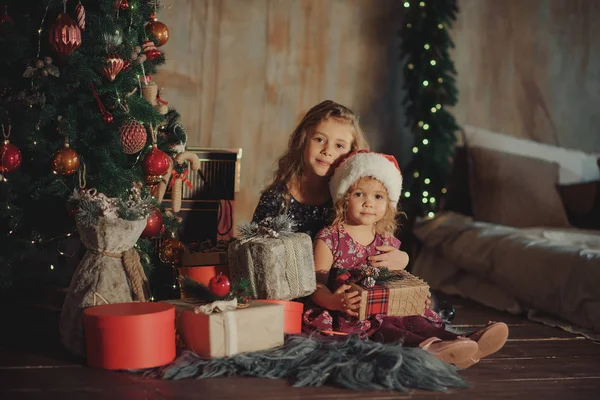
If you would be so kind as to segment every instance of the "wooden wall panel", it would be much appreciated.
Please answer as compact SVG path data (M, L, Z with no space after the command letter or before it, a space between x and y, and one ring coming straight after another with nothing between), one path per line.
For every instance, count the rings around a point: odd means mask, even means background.
M158 16L170 28L170 41L161 48L169 59L155 79L165 90L165 99L182 114L182 119L189 136L188 145L221 148L239 147L243 148L241 187L236 199L236 221L241 222L249 220L262 190L272 174L274 162L285 149L289 136L304 113L312 106L325 99L333 99L352 108L360 115L372 145L376 148L393 129L382 105L386 102L384 96L396 55L392 49L402 15L402 1L393 0L176 0Z
M457 49L453 53L458 75L459 103L454 111L459 122L541 142L600 153L600 114L597 110L600 103L600 32L600 2L583 0L461 0L457 24L451 33Z

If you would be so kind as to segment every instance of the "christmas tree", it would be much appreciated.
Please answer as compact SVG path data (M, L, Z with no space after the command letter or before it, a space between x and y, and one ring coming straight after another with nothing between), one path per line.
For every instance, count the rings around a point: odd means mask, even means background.
M156 195L156 185L171 168L169 158L185 148L186 136L176 111L167 107L151 77L166 60L160 47L168 41L168 28L156 18L161 5L158 1L134 0L53 1L49 0L6 0L0 11L0 47L3 53L0 63L0 122L5 141L1 148L0 213L0 287L5 288L18 281L31 281L57 272L68 256L65 243L78 235L69 199L75 192L103 193L109 198L124 199L136 182L144 183L141 192L154 206L145 231L136 246L147 271L157 263L153 240L176 223L150 194ZM39 264L31 263L32 259L42 260Z
M400 34L402 40L401 51L404 57L404 72L406 96L403 102L406 108L407 126L414 135L415 141L412 149L413 157L404 171L404 209L411 219L418 216L433 217L446 191L446 180L450 170L458 126L448 107L456 105L458 93L455 80L456 71L449 52L453 45L449 32L452 22L456 19L457 9L456 0L416 1L403 1L406 12Z

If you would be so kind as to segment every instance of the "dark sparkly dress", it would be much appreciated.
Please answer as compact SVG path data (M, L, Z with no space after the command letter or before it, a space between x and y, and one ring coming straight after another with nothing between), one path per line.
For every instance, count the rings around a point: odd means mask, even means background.
M299 202L291 196L287 187L284 183L263 193L255 210L252 221L257 223L268 217L274 217L284 213L294 221L296 225L296 231L308 234L313 240L319 231L331 222L333 207L331 199L322 205L307 205ZM289 204L286 208L286 195L290 198Z

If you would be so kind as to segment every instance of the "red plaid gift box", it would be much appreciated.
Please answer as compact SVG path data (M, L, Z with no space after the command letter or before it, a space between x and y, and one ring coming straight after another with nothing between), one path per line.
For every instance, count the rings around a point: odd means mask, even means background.
M354 284L351 285L353 289L359 292L361 299L359 312L359 319L363 320L375 315L380 314L395 316L418 315L422 314L425 310L427 300L429 296L429 286L422 280L405 271L398 271L403 277L403 279L385 284L385 286L378 285L367 288Z

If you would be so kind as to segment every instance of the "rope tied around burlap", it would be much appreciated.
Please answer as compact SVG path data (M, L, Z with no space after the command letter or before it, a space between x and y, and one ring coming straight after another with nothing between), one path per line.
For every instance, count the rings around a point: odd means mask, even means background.
M300 256L301 247L294 245L297 241L294 236L281 235L280 238L283 241L286 260L286 267L285 272L291 293L297 293L301 291L301 281L298 261L301 259Z
M149 300L151 292L148 280L144 272L138 252L133 247L121 253L116 253L94 249L87 249L94 253L113 258L121 258L125 272L129 281L135 300L144 302Z

